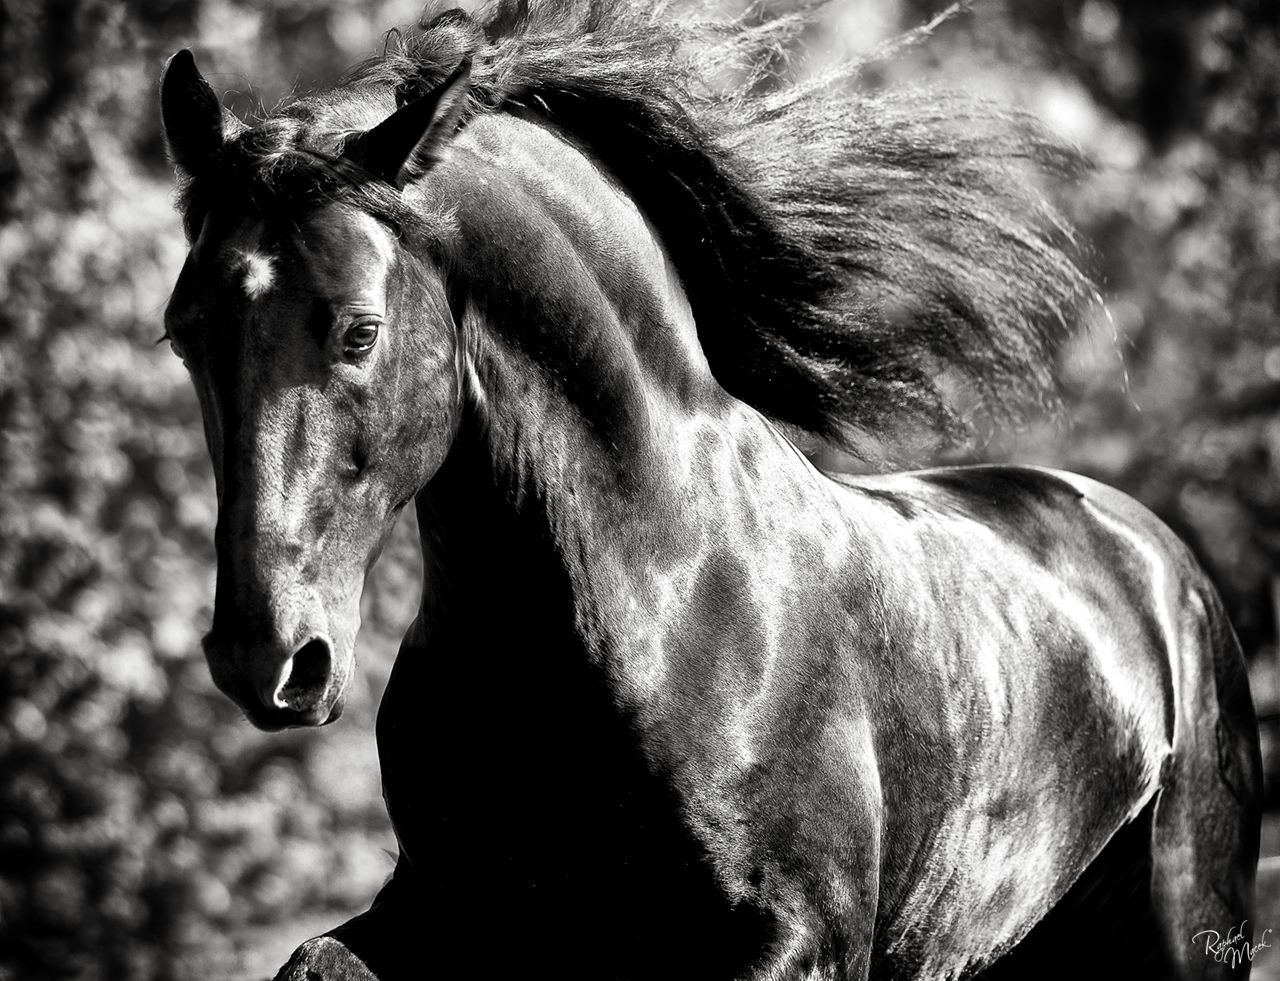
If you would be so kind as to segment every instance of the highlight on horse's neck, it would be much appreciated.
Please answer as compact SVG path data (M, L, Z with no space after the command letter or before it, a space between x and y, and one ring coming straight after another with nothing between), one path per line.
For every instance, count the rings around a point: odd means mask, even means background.
M508 118L480 124L476 140L484 152L464 149L446 180L464 188L457 214L459 253L452 264L467 302L460 329L460 377L488 441L496 467L517 483L519 492L539 492L539 485L571 483L579 494L596 488L630 500L661 472L677 448L679 424L715 387L677 277L644 217L581 153L539 127Z
M482 124L435 177L460 200L451 287L464 297L458 330L460 379L465 405L462 423L446 464L419 501L428 576L445 582L471 576L493 594L493 565L519 564L535 577L568 577L589 648L607 652L609 632L653 614L644 576L661 578L668 566L687 567L705 543L678 539L673 532L693 508L715 509L730 480L708 480L708 469L727 470L736 434L752 424L767 428L758 414L725 395L710 375L679 280L643 216L592 164L547 132L516 120ZM424 619L449 600L424 594ZM639 597L640 610L619 610L626 597ZM486 561L479 560L476 540L485 540Z

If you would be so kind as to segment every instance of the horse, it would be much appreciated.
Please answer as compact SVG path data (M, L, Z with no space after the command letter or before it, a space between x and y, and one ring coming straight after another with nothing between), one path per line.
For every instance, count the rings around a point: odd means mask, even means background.
M263 730L333 723L352 675L362 582L402 509L415 504L425 569L420 610L404 638L376 720L384 796L400 849L394 872L367 912L298 947L279 978L518 977L532 969L563 978L946 979L989 977L1243 978L1259 838L1259 751L1245 668L1223 605L1186 547L1136 501L1082 476L1014 465L824 473L810 461L816 447L890 447L914 426L961 434L975 404L994 416L1050 402L1057 351L1093 301L1070 230L1047 201L1043 182L1076 159L1025 115L961 95L849 85L859 68L787 85L776 70L813 11L708 22L674 19L661 3L502 2L480 14L434 10L339 82L245 123L224 108L186 49L166 63L159 102L190 250L165 312L166 336L191 373L218 488L216 604L204 648L214 682ZM1234 938L1224 958L1202 931Z

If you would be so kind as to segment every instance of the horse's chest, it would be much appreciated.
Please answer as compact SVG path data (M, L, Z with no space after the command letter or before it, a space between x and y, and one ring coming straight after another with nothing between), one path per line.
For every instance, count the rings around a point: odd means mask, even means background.
M523 645L502 629L467 649L437 644L429 650L403 652L382 708L379 737L385 795L398 836L414 867L449 899L450 909L431 912L448 920L460 908L490 908L496 890L523 909L523 928L539 935L572 921L592 936L592 943L621 950L645 936L671 929L666 920L679 905L690 923L708 924L725 915L721 896L681 820L679 803L663 781L651 774L627 720L615 708L606 683L567 633L556 647L545 632ZM489 645L499 639L514 645L506 650Z

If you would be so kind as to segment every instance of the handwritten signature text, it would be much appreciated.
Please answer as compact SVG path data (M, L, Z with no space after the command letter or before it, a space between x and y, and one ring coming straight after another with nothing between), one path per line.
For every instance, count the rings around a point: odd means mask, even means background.
M1191 936L1192 943L1198 946L1203 943L1205 955L1218 962L1233 968L1246 961L1252 962L1259 951L1272 946L1267 940L1268 935L1274 931L1270 929L1263 930L1256 944L1251 944L1244 938L1244 931L1248 921L1244 920L1238 927L1231 929L1224 935L1215 930L1202 930Z

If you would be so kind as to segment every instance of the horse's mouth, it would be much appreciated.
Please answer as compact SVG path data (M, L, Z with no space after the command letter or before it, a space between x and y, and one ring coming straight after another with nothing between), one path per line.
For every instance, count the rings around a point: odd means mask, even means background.
M268 732L279 732L287 729L324 727L332 724L341 718L345 707L345 697L341 695L330 704L326 705L322 703L306 709L287 709L241 706L243 712L250 723L260 730Z

